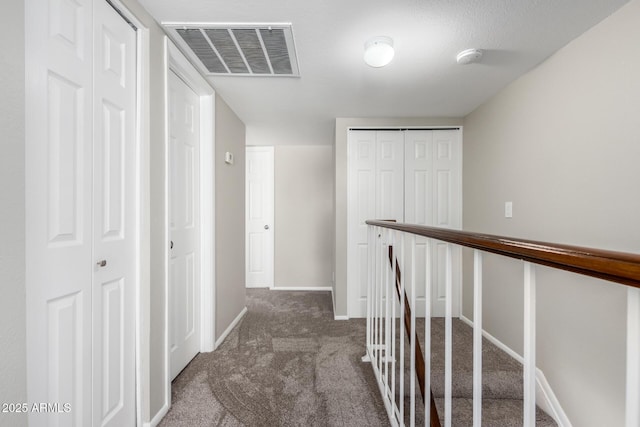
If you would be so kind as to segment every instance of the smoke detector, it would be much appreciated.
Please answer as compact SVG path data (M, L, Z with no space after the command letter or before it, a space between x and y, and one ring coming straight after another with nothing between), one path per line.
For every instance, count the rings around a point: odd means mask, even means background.
M465 65L477 62L482 58L483 51L479 49L472 48L461 51L456 58L458 64Z

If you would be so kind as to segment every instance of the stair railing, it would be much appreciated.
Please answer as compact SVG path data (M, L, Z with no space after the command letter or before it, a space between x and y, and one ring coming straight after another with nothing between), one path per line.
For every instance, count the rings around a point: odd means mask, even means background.
M536 422L535 381L535 323L536 278L535 264L551 267L626 285L628 290L626 427L640 425L640 255L520 239L439 228L370 220L368 224L368 282L366 355L363 359L371 362L390 421L393 426L415 425L416 412L415 393L415 378L417 374L420 391L423 397L424 425L440 425L433 398L425 399L425 391L430 389L430 357L423 358L416 330L416 235L446 243L445 288L445 359L444 426L450 427L452 420L452 301L454 245L474 249L473 384L473 426L480 427L482 416L482 254L486 252L522 260L524 264L524 358L523 369L524 390L523 409L523 427L534 427ZM426 243L424 290L425 295L424 314L424 348L429 356L431 347L431 262L430 245ZM398 328L399 338L396 337L396 317L403 317L410 346L410 369L408 390L409 402L405 402L404 365L404 328ZM401 271L405 271L405 236L410 236L409 284ZM396 391L396 375L399 375L399 389ZM393 247L399 248L394 262ZM396 292L400 302L389 296ZM424 375L413 373L422 370ZM404 414L407 405L410 413Z
M395 278L394 283L398 300L403 299L404 306L406 307L404 317L404 324L407 335L412 338L412 346L413 348L411 352L415 360L415 370L423 403L425 403L426 396L425 369L425 359L420 345L418 336L415 330L415 316L412 315L411 305L407 294L402 288L402 274L397 258L394 258L393 250L393 246L388 245L388 256L390 268L395 268ZM433 394L429 387L430 421L430 427L441 427ZM414 371L413 367L410 372ZM415 415L413 418L415 423ZM395 266L393 265L395 260Z

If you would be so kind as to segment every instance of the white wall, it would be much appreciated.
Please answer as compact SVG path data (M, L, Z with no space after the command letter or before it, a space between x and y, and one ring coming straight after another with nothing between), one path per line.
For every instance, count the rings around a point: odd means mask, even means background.
M4 0L0 17L0 128L2 132L0 149L0 254L0 403L15 403L26 402L26 318L25 295L25 244L24 240L25 220L24 187L25 183L24 134L25 115L24 110L25 97L24 64L24 0ZM0 413L0 426L27 426L27 418L25 414L14 414Z
M301 146L281 145L275 147L275 287L330 287L332 282L333 248L333 160L332 147L328 145Z
M461 126L463 122L462 118L337 118L335 128L334 163L334 171L335 223L334 256L335 282L334 286L335 310L335 315L342 316L347 316L347 132L350 127L400 127Z
M640 180L640 57L640 1L635 0L572 42L534 70L513 83L464 119L464 229L474 231L640 253L640 198L637 193ZM626 294L624 287L540 267L538 277L538 365L543 371L573 424L577 426L624 425ZM517 352L522 352L522 265L516 261L505 261L490 255L485 266L484 328ZM464 314L472 317L471 264L466 258ZM513 219L504 219L504 201L513 201Z

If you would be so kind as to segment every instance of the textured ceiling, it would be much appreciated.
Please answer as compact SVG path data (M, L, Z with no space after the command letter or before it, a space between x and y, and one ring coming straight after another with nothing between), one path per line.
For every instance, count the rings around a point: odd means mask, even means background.
M333 143L334 121L335 117L461 117L472 111L508 84L622 6L628 0L347 0L325 0L310 2L295 0L139 0L158 22L217 22L249 23L292 22L300 69L300 78L214 76L209 79L212 85L247 125L248 144L329 144ZM362 61L365 40L378 35L390 36L394 41L396 52L393 62L388 67L373 69ZM486 52L481 63L461 66L454 61L458 51L473 47L482 49Z

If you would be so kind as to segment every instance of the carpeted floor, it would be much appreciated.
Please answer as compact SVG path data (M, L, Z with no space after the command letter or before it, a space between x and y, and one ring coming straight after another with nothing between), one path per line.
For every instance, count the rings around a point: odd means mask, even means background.
M365 319L334 321L330 292L273 291L253 289L247 291L247 314L216 351L198 355L175 380L172 386L172 407L161 423L161 427L186 426L389 426L388 420L371 365L359 360L364 353ZM483 344L483 426L501 427L522 425L522 370L520 364L486 340ZM454 320L453 365L454 369L452 425L457 426L472 426L472 329L458 320ZM444 393L444 319L432 319L432 388L442 420L444 413L442 397ZM552 419L538 409L537 426L555 426ZM420 394L417 390L416 425L424 425ZM424 321L418 320L417 329L420 337L424 336ZM405 419L408 424L408 400L405 398ZM407 350L405 381L409 381ZM401 375L396 374L396 384Z
M161 423L161 427L186 426L387 426L389 422L370 365L359 361L364 352L365 320L334 321L330 292L294 292L259 290L247 290L248 312L240 323L215 352L199 354L176 379L172 387L172 407Z

